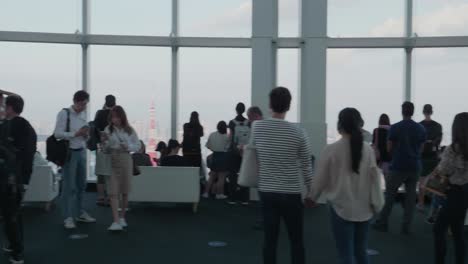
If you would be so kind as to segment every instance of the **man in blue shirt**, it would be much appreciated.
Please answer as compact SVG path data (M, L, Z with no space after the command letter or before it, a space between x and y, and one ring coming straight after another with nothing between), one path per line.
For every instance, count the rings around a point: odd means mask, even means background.
M410 102L404 102L402 108L403 120L390 128L388 140L388 148L392 153L393 159L390 170L390 175L386 185L385 205L379 217L374 226L375 230L386 232L388 231L388 221L398 190L403 183L406 192L404 204L404 215L401 233L406 235L410 234L410 229L416 204L416 188L421 170L421 154L424 143L426 139L426 131L422 125L412 120L414 112L414 104Z

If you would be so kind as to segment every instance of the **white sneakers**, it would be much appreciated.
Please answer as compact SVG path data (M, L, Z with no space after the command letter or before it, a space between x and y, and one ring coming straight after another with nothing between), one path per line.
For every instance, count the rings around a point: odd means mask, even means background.
M119 224L124 228L128 227L128 225L125 219L124 218L120 218Z
M96 219L90 216L87 212L83 211L83 213L77 218L76 219L77 222L90 223L95 223L96 221Z
M64 220L64 227L67 229L75 229L76 227L76 225L75 220L76 222L89 223L95 223L96 221L96 219L90 216L87 212L83 212L81 215L74 220L72 217L69 217Z
M217 201L218 200L222 200L227 198L228 197L223 194L219 194L217 195L216 196Z
M108 230L113 232L116 231L123 231L124 228L128 227L128 225L125 219L121 217L118 223L114 222L111 225L108 229Z
M123 227L118 223L113 222L109 228L107 229L110 231L123 231Z
M75 223L73 219L74 218L69 217L65 219L64 222L64 227L67 229L75 229L76 227Z

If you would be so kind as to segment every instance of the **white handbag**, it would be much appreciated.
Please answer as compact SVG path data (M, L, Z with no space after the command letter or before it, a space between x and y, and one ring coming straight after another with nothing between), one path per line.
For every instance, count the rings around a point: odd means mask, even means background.
M371 191L370 196L372 211L373 209L374 214L379 214L382 209L383 209L385 202L385 201L381 184L381 181L383 177L381 170L377 167L374 166L370 168L370 175L372 184L371 187Z
M255 146L248 145L243 149L243 154L241 166L239 176L238 183L240 186L254 188L258 186L258 175L259 171L258 167L257 152Z
M110 154L105 153L101 151L96 151L96 160L95 171L95 175L109 176L112 175L112 159Z

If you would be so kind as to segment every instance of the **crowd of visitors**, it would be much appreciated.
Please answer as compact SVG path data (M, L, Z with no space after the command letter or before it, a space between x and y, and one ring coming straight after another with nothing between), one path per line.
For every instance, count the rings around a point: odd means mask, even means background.
M364 129L364 119L356 108L345 108L339 113L337 129L341 136L338 141L327 146L320 154L316 166L311 163L312 151L308 133L299 125L286 121L292 98L288 88L279 87L272 90L269 95L271 117L264 117L260 108L253 106L247 110L243 102L235 106L236 116L228 122L219 120L216 131L209 134L205 147L213 153L206 158L210 172L201 194L203 198L227 199L228 204L249 205L249 186L242 186L240 179L247 151L254 148L256 161L256 179L261 215L256 226L264 230L263 260L265 264L275 264L281 219L285 224L289 236L292 264L305 264L304 225L304 208L312 208L325 199L330 206L330 222L340 264L369 264L367 250L370 227L380 232L389 232L392 208L404 185L404 212L400 230L402 235L410 235L413 231L415 211L425 212L427 200L431 199L427 219L428 223L434 224L434 259L437 264L445 263L447 248L446 236L450 228L454 240L456 263L464 263L466 252L463 229L468 206L468 113L461 113L455 116L452 128L452 143L442 150L442 126L432 119L433 107L428 104L423 107L424 120L418 123L413 120L415 108L412 102L404 102L401 107L402 120L392 125L387 114L381 114L377 127L370 133ZM124 230L128 225L126 216L132 176L140 174L139 167L153 165L179 167L202 167L202 138L205 134L198 112L192 112L188 123L183 124L183 139L181 143L175 139L159 143L156 150L161 155L153 160L146 152L146 146L131 126L123 107L117 105L115 95L106 95L104 107L97 112L93 122L88 122L86 112L90 97L86 91L77 91L73 97L73 104L59 111L53 135L47 141L47 159L62 168L60 205L65 229L75 229L79 223L95 223L96 219L86 212L83 197L86 187L86 149L96 151L97 204L111 207L112 219L108 230L114 232ZM32 126L21 116L25 103L19 95L0 90L0 211L5 227L4 250L10 253L10 263L24 263L24 251L21 203L28 186L34 164L46 165L38 156L36 148L37 136ZM382 179L386 186L382 190Z

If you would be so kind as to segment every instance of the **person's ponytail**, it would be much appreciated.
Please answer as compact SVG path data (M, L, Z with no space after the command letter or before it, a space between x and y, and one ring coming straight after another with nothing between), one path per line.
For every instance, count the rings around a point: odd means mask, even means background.
M362 119L359 111L353 108L346 108L341 111L339 115L338 128L341 132L350 135L351 164L351 167L354 173L359 173L361 158L362 160L363 142L363 136L360 124L362 123Z
M351 134L350 145L351 149L352 169L355 173L359 173L360 163L362 158L363 142L363 135L361 129L362 128L357 127L356 128L352 130L350 134Z

